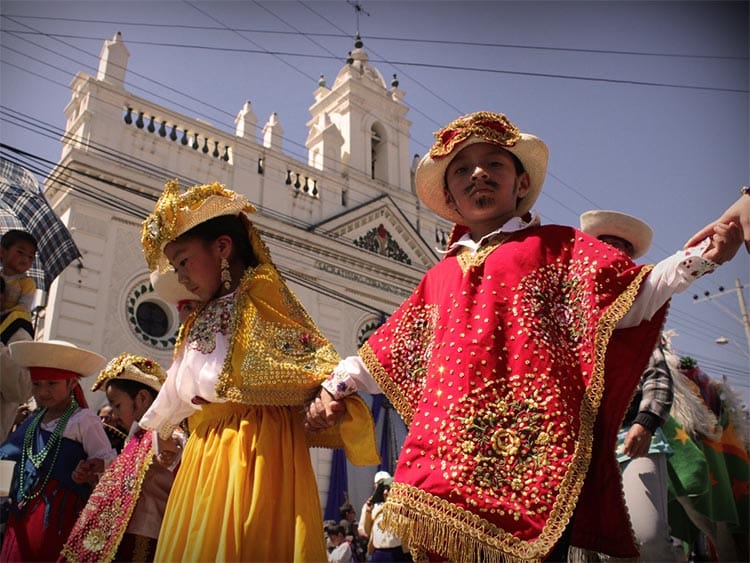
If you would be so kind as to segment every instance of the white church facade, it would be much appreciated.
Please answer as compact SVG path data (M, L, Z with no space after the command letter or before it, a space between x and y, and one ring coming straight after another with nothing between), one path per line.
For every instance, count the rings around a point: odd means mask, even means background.
M103 45L96 77L80 73L71 81L72 97L65 110L67 122L60 161L45 182L45 193L71 232L83 256L79 266L72 265L52 284L36 338L67 340L111 358L125 351L148 356L168 367L179 323L176 309L154 292L140 244L141 224L168 180L177 177L183 187L216 181L246 195L258 210L253 217L281 273L342 356L353 354L371 331L407 297L428 268L439 259L436 243L451 227L420 206L413 188L413 164L409 149L410 127L403 92L395 81L388 87L379 71L370 64L360 39L330 88L321 81L313 94L307 140L308 161L298 161L284 153L281 117L273 113L261 128L249 102L239 109L232 134L131 93L124 87L129 54L120 33ZM312 452L321 492L325 496L330 451Z

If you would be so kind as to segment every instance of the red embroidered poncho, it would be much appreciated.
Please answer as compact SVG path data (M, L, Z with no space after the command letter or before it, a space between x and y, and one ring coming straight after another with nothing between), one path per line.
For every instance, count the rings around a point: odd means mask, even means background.
M428 272L414 292L360 350L360 356L409 427L395 474L395 481L384 510L384 525L399 534L409 546L457 560L541 559L553 548L576 508L573 544L623 557L637 555L626 513L614 450L618 427L661 327L666 306L651 320L631 329L613 330L634 300L647 269L636 266L620 252L568 227L544 226L498 236L473 255L464 248L447 257Z

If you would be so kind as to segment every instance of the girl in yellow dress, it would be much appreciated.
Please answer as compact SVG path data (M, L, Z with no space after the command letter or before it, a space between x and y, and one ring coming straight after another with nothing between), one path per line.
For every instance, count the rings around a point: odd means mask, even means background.
M177 342L173 364L155 402L139 422L142 428L154 430L164 439L183 418L188 418L190 435L166 509L155 560L164 561L326 561L320 500L308 450L311 445L345 448L350 461L362 465L378 463L372 422L366 405L358 396L347 402L343 422L322 434L307 434L304 427L304 406L321 391L320 383L331 373L339 358L284 281L270 259L269 253L246 214L255 210L246 198L216 183L194 187L182 194L176 181L170 182L143 226L142 241L149 268L163 272L173 267L180 282L204 304L186 320Z

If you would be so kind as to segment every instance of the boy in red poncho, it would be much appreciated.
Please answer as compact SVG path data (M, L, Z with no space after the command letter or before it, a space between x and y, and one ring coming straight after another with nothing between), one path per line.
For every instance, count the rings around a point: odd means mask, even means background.
M502 114L479 112L458 118L437 133L434 145L418 166L415 185L421 201L437 214L455 223L445 258L429 271L411 295L355 356L341 361L308 411L308 427L322 430L340 415L339 399L358 389L385 393L409 427L396 469L393 487L383 510L383 526L398 534L418 557L490 561L565 557L570 534L575 545L620 557L637 556L624 505L619 472L613 452L620 422L658 335L670 296L734 255L741 242L736 224L654 268L635 265L625 254L569 226L540 226L538 216L530 213L545 177L549 149L538 137L521 132Z

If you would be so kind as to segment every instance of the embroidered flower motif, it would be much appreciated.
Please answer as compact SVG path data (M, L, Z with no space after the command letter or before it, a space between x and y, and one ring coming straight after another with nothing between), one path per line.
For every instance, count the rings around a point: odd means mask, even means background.
M97 552L103 548L106 542L106 536L102 531L98 530L91 530L86 536L83 541L83 544L85 548L91 551Z
M234 293L215 300L207 305L195 320L188 336L188 347L206 354L213 352L216 346L216 333L226 335L230 333L234 309Z

